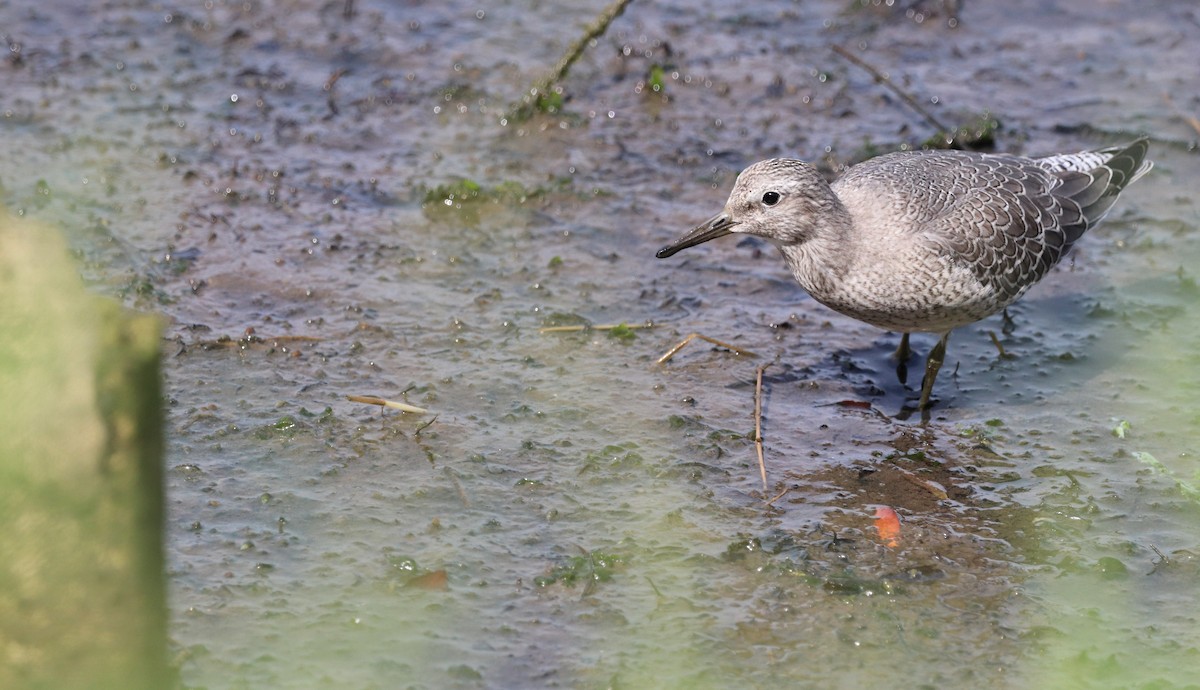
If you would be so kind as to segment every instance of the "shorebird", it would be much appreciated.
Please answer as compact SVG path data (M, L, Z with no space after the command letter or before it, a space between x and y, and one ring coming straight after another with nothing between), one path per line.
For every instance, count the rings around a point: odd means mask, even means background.
M741 233L764 238L779 247L797 282L817 301L838 312L883 329L903 333L897 354L901 369L910 355L909 333L930 331L940 337L927 359L918 407L927 411L936 375L942 364L950 331L1005 309L1045 275L1085 232L1103 220L1124 189L1151 169L1146 138L1122 146L1036 158L1013 155L940 150L899 152L876 157L854 166L830 185L811 164L789 158L757 162L740 173L723 211L657 252L657 258L668 258L678 251L728 234Z

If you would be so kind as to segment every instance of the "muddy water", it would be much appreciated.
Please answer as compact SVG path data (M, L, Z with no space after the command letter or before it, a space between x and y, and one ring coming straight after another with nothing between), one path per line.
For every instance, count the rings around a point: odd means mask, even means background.
M760 3L747 11L712 2L632 5L571 71L562 112L500 124L507 106L560 56L600 7L572 4L356 3L349 19L342 3L103 3L88 13L57 2L0 3L0 27L11 47L2 68L0 183L5 204L65 228L92 286L166 318L171 642L185 687L804 687L1189 687L1200 667L1200 608L1194 595L1200 549L1200 339L1196 132L1183 116L1200 114L1200 74L1193 68L1200 16L1191 4L1112 2L1065 10L1038 3L967 3L955 26L937 2L907 12L871 2ZM719 208L737 170L758 158L791 154L836 165L931 134L927 122L830 49L840 44L886 72L945 123L967 122L987 110L1001 121L998 148L1035 153L1106 145L1150 133L1158 166L1064 264L1013 309L1009 333L997 317L955 333L930 423L902 417L905 395L887 358L899 339L824 310L794 285L769 246L730 238L657 262L654 250ZM752 439L755 366L765 361L766 490L761 487ZM695 330L758 352L756 360L694 343L663 367L653 362L668 346ZM346 394L377 394L429 408L430 415L401 415L347 402ZM634 332L538 333L543 325L656 323ZM884 506L903 518L898 539L881 537L873 517ZM999 357L986 332L995 331L1011 358Z

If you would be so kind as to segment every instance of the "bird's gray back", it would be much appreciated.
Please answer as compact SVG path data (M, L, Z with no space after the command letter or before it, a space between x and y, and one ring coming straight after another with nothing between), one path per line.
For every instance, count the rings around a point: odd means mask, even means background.
M1124 165L1131 166L1119 187L1112 191L1113 176L1104 165L1121 151L1108 150L1040 159L1010 155L947 151L923 151L888 154L853 167L831 186L854 217L865 240L876 241L879 236L891 236L893 242L910 242L936 249L944 262L970 270L982 285L994 293L998 309L1016 299L1055 265L1084 231L1103 217L1123 186L1145 172L1136 151Z

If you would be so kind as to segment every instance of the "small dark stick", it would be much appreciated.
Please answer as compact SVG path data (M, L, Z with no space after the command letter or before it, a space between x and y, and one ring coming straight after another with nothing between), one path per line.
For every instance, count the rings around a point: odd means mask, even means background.
M526 93L521 102L510 107L506 119L517 120L527 117L535 110L538 98L551 92L555 84L563 80L571 67L582 55L592 40L600 37L606 32L610 23L623 13L626 7L632 0L616 0L605 8L585 30L584 34L571 45L556 65L551 73L538 80Z
M335 88L338 81L348 70L339 68L333 72L327 81L324 85L324 90L328 92L327 102L330 112L330 118L339 114L339 109L336 100Z
M840 46L835 45L831 49L857 66L872 74L876 82L882 84L896 94L932 126L940 132L948 133L951 131L943 125L912 96L904 91L880 71Z

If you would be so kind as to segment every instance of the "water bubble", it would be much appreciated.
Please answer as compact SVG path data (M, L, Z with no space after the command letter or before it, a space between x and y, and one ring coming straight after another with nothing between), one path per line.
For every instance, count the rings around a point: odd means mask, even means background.
M236 94L231 94L230 98L231 102L235 103L237 102L239 98L238 94L234 93Z
M481 9L476 11L475 15L478 20L480 20L484 19L485 15L486 14L484 10Z

